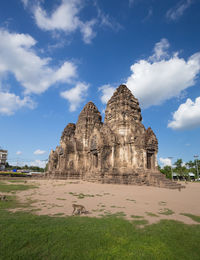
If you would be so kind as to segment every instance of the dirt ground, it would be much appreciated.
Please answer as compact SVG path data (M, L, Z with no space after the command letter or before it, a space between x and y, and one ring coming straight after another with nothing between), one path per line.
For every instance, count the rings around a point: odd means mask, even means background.
M31 202L34 212L39 215L44 215L67 216L72 215L72 203L84 205L88 212L87 216L95 217L99 217L110 214L124 215L125 218L130 219L144 219L151 223L157 222L161 219L169 219L178 220L188 224L198 224L188 217L181 215L181 213L188 213L200 216L200 183L191 183L185 184L186 188L180 191L148 186L131 186L112 184L100 184L77 180L46 180L28 180L26 184L33 184L39 187L38 188L19 192L17 192L17 197L23 202ZM140 216L144 218L136 217Z

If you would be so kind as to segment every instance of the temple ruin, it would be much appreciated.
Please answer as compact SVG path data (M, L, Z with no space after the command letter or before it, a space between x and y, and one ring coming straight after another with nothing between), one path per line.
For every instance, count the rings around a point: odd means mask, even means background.
M157 166L157 162L158 142L156 136L151 128L146 129L142 123L141 111L138 100L134 97L130 90L124 85L120 85L116 90L108 102L105 113L105 119L102 123L102 117L96 106L91 102L87 103L81 112L76 124L70 123L66 126L61 136L60 145L56 147L55 151L52 150L49 157L47 176L54 178L71 178L104 183L134 184L139 185L150 185L169 188L178 188L179 184L171 181L158 171Z

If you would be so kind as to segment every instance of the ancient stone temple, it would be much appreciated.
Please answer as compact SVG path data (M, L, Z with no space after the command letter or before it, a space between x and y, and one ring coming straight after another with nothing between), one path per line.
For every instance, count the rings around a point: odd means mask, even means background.
M96 106L91 102L87 103L81 112L76 124L70 123L66 126L61 136L60 145L56 147L55 151L51 151L49 158L47 176L55 178L76 178L91 181L105 183L135 184L142 185L142 184L173 188L178 188L177 184L172 182L164 177L157 169L157 162L158 142L156 137L151 128L146 129L142 123L141 111L138 100L134 97L130 90L124 85L120 85L116 90L110 100L108 101L105 113L105 119L103 124L101 115Z

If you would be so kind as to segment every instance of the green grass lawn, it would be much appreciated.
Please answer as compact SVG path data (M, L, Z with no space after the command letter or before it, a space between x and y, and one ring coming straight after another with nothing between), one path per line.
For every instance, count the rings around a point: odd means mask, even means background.
M0 259L88 259L170 259L199 259L200 253L200 249L199 245L200 239L200 225L186 225L177 221L164 220L156 224L147 226L141 229L132 223L121 218L108 217L99 219L84 217L58 217L38 216L25 213L10 213L4 210L0 210Z
M128 221L121 216L108 216L100 218L93 218L76 216L74 217L63 217L59 215L53 217L47 216L38 216L30 213L20 212L12 213L7 210L10 208L19 207L19 203L14 196L8 196L9 201L0 201L0 259L4 260L7 259L65 259L70 260L81 259L104 260L111 259L115 260L144 259L178 260L186 259L191 260L200 259L200 225L187 225L177 221L167 220L161 220L158 224L147 225L145 219ZM144 228L139 227L144 224Z
M188 217L195 221L200 223L200 216L196 216L188 213L182 213L180 214Z
M32 185L16 184L6 184L5 182L1 181L0 182L0 192L11 192L20 191L27 190L31 188L37 188L37 186Z

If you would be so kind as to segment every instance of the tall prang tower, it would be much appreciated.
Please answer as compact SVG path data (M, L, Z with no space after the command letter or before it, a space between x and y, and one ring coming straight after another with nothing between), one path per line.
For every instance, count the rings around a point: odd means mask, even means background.
M165 176L158 171L157 164L158 141L154 133L150 127L146 130L142 122L141 110L138 101L127 87L126 85L120 85L116 90L108 102L105 113L105 119L103 124L101 115L96 106L91 101L85 105L79 116L77 124L69 123L64 130L61 137L60 145L56 147L55 151L51 151L49 158L47 176L54 178L68 178L81 179L95 182L108 183L130 184L145 185L150 185L169 188L179 188L180 185L165 178Z

